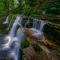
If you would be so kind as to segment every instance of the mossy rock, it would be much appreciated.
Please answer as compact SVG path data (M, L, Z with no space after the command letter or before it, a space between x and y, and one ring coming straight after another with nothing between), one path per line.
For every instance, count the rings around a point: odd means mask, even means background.
M43 30L45 35L50 39L58 41L60 41L60 26L55 25L51 24L47 24L44 26L44 30Z
M29 41L28 43L27 39L26 39L22 41L21 44L22 49L25 48L27 48L29 45Z

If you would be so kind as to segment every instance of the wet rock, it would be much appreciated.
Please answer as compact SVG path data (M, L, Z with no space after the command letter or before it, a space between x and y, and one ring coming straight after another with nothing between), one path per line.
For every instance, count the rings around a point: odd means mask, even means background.
M56 41L60 41L60 28L54 25L50 24L46 24L44 27L44 33L47 37L48 38Z
M25 55L24 60L26 59L27 60L40 60L38 55L35 51L31 45L30 47L23 49L24 57Z
M42 32L39 31L39 30L32 28L28 29L30 28L25 28L25 31L27 35L28 36L35 39L40 39L41 40L43 36Z

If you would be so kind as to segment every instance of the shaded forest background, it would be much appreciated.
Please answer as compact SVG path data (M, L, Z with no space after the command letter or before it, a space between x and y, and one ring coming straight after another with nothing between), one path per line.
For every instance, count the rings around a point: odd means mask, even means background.
M58 23L60 23L60 0L0 0L0 18L1 18L8 15L13 14L23 14L23 15L35 17L39 19L48 20Z

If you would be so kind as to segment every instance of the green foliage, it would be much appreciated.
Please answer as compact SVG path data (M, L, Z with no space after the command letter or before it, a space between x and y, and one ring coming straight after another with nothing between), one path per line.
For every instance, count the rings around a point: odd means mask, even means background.
M51 14L49 15L58 14L60 13L60 5L59 0L51 0L49 1L44 5L40 8L42 8L42 10L46 11L46 14Z
M21 7L19 13L21 10L22 14L24 14L25 15L34 17L42 19L47 19L52 21L53 20L54 21L55 20L59 22L60 22L60 2L59 4L60 1L58 0L19 0L20 2L20 6L18 7Z
M29 45L29 43L26 39L21 42L21 47L24 48L28 47Z
M17 1L19 0L15 1L17 0L0 0L0 17L6 16L10 14L13 14L16 10L14 9L16 9L18 5Z
M4 14L4 2L3 4L4 0L0 0L0 16L3 16Z
M36 17L42 19L43 18L43 19L54 20L55 19L55 20L60 22L60 1L59 0L0 0L0 17L9 15L9 14L23 14L28 16ZM57 19L57 20L56 19Z

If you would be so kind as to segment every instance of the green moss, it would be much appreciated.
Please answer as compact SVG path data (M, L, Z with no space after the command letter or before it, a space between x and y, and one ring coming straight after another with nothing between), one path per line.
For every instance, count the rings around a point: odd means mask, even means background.
M28 47L29 45L29 43L26 39L21 42L21 47L24 48Z

